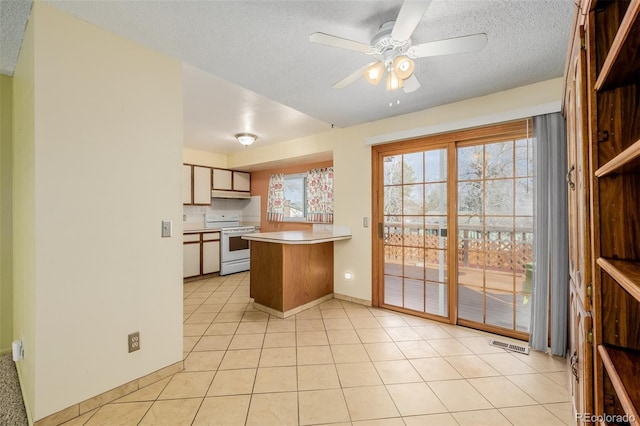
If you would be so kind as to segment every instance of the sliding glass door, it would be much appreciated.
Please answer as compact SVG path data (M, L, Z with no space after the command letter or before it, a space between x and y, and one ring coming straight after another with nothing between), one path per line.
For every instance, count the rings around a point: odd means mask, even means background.
M448 228L447 203L448 192L447 183L447 148L442 148L417 152L385 156L383 160L384 176L383 192L384 204L384 304L444 317L448 317L448 276L447 272Z
M523 338L529 333L533 239L533 140L528 136L529 122L523 121L484 129L464 131L374 148L374 218L379 226L374 231L374 256L376 263L374 282L374 299L377 306Z
M458 264L457 273L458 295L458 322L467 321L528 333L530 316L532 252L533 248L533 152L531 140L526 138L457 147L457 192Z

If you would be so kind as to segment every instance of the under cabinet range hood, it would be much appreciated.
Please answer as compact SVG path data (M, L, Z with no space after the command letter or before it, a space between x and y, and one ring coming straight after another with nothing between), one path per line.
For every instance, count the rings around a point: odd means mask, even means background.
M251 196L250 192L242 191L220 190L211 190L211 197L214 199L249 199Z

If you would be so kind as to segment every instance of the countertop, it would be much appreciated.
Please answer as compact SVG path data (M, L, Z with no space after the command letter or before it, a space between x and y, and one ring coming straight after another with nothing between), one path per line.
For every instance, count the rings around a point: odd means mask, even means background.
M269 232L261 233L252 233L243 235L242 238L247 240L254 241L266 242L284 244L314 244L351 239L351 234L350 229L338 228L331 230L316 230L294 231Z
M218 232L221 230L218 228L200 228L198 229L185 229L183 230L183 234L189 234L207 232Z

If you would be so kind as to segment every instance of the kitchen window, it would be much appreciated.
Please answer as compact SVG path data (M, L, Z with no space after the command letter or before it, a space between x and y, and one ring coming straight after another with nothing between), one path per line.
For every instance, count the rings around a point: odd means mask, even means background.
M306 173L294 174L274 174L270 176L267 203L267 220L277 222L333 223L333 167L308 170Z
M283 214L283 221L289 221L293 222L306 221L306 192L307 176L306 172L301 174L296 174L284 175L283 193L284 197Z

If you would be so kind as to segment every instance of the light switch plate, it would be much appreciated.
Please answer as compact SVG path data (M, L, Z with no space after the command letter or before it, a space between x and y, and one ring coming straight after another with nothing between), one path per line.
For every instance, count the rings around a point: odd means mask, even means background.
M369 217L363 217L363 226L364 228L368 228L369 226Z
M163 220L162 223L162 237L171 237L172 235L172 221L168 220L170 221Z

